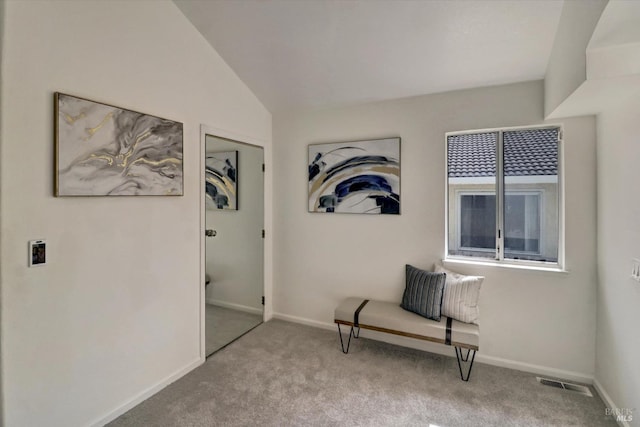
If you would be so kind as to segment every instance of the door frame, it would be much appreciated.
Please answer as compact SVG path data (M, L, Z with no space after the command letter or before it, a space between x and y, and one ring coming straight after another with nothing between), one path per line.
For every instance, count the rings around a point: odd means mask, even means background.
M205 249L206 245L205 234L206 223L205 208L205 184L206 136L208 135L258 147L263 148L263 161L265 165L265 171L263 179L263 227L265 231L265 237L263 241L263 294L265 298L265 304L263 308L263 323L272 318L272 305L271 301L272 289L272 251L271 220L272 216L271 191L272 176L268 161L271 157L271 147L269 143L260 139L239 134L231 131L202 124L200 128L200 159L199 163L200 171L200 228L200 278L199 282L200 296L200 357L203 362L206 358L205 325L205 310L206 296L205 292L206 256Z

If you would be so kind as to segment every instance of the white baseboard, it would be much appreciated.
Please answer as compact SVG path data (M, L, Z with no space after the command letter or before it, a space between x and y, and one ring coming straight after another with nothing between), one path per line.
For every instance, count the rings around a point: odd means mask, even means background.
M101 427L114 420L129 410L142 402L177 380L185 375L205 362L206 359L198 357L197 359L159 382L143 391L126 402L95 421L90 422L89 426L96 427Z
M619 408L613 401L602 385L597 378L594 378L593 384L596 391L600 397L604 402L607 408L612 409ZM617 421L618 425L625 427L631 427L630 423L626 421ZM632 414L635 415L637 414ZM615 415L614 418L615 420Z
M551 377L559 379L593 385L593 376L588 374L542 366L485 355L479 352L476 357L476 361L490 365L512 369ZM454 357L453 350L440 344L403 337L391 334L367 330L362 329L360 336L393 344L447 356ZM281 313L274 313L274 318L329 330L336 330L336 325L333 323L327 323Z
M253 314L258 314L263 315L263 310L261 309L243 305L228 302L220 300L212 299L207 299L205 303L226 308L228 308Z
M563 380L581 383L589 385L593 384L593 376L591 375L578 372L554 368L506 359L493 356L489 356L478 353L476 360L482 363L536 374Z
M330 330L334 330L336 327L334 323L327 323L290 315L279 313L273 313L273 318L288 321L293 323L297 323L318 328Z

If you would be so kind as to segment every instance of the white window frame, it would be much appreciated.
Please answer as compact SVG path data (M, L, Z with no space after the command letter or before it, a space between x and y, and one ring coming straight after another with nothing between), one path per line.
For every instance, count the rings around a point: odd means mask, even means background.
M564 129L562 124L481 129L445 133L444 167L445 205L445 242L443 261L460 262L470 264L487 265L556 271L564 271L565 259L565 207L564 184ZM503 133L511 131L534 130L539 129L558 129L557 189L558 205L558 253L556 262L536 261L505 258L504 253L504 234L501 229L504 223L504 168L502 155L503 151ZM496 243L497 247L495 260L488 258L449 254L449 187L448 164L448 140L450 136L478 133L498 133L498 140L496 146L496 166L495 193L497 201L496 214ZM544 244L542 231L545 219L545 199L541 193L540 198L540 209L541 233L539 247L540 251ZM467 190L459 190L468 194L493 194L493 192L480 190L476 192ZM459 225L460 205L457 200L458 207L456 214ZM539 192L543 190L532 189L531 192ZM454 197L459 198L457 191ZM522 192L529 192L529 190L522 190ZM515 189L514 194L520 191ZM459 241L457 246L461 248ZM458 229L458 240L460 233Z

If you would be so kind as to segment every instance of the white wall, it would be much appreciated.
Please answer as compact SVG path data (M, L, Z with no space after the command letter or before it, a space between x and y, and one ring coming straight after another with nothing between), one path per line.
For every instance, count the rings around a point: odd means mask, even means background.
M640 259L640 202L636 186L640 179L638 164L640 155L638 111L640 111L640 102L637 98L614 109L605 111L598 116L598 143L597 147L598 171L598 265L597 317L596 381L609 397L611 404L618 408L634 409L632 425L640 425L640 365L638 361L640 342L637 328L640 323L640 283L631 279L632 258Z
M4 54L3 50L5 33L5 0L0 0L0 100L2 99L3 89L2 84L3 80L4 58ZM0 332L0 420L3 420L3 404L4 400L3 395L2 381L3 351L2 338ZM2 108L0 108L0 159L2 158L2 133L4 117ZM0 292L0 320L2 317L2 292ZM2 211L2 199L1 195L2 187L0 184L0 214ZM0 215L0 242L2 239L2 229L1 225L2 221L2 215ZM0 261L0 279L2 276L2 264ZM1 255L2 251L2 246L0 243L0 260L2 259ZM0 177L1 177L2 163L0 160Z
M271 115L204 40L171 1L86 2L70 1L9 1L6 6L6 24L2 69L2 120L0 178L2 329L2 380L5 426L79 426L106 421L140 398L201 362L200 336L200 271L201 123L271 142ZM184 122L184 197L54 198L53 193L53 91L60 91ZM49 266L27 268L27 240L46 237L49 245Z
M399 301L404 287L404 265L408 263L427 268L443 257L445 236L445 132L506 126L533 125L543 123L543 83L538 81L518 84L453 92L323 111L293 113L274 116L274 189L275 265L274 311L277 316L332 328L334 309L343 297L356 296ZM588 381L594 373L596 264L595 119L589 117L565 120L566 224L566 264L569 274L486 267L450 267L461 272L487 276L481 293L481 360L524 369L539 370ZM391 136L401 136L401 216L380 216L313 214L307 212L307 182L306 173L307 145L311 143L346 141ZM415 341L405 340L406 345L416 345Z
M206 144L207 153L213 152L238 150L237 180L238 184L238 210L223 210L209 209L205 211L207 228L217 230L217 236L205 238L206 250L206 270L212 280L206 290L206 301L210 303L256 313L262 313L261 298L263 294L264 284L263 276L264 266L262 229L264 219L263 150L258 147L213 137L207 135Z

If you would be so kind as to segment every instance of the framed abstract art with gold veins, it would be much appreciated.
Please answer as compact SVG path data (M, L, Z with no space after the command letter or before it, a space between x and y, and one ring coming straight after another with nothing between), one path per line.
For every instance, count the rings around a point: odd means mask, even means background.
M139 195L161 196L166 195L183 196L183 124L178 122L61 93L55 93L55 147L56 157L55 196L116 196Z

